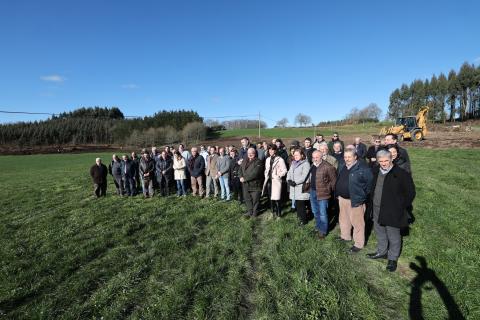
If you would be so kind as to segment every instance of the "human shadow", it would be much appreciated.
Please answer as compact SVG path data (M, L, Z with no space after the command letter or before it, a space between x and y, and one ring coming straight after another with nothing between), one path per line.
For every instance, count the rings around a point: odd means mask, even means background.
M430 282L439 294L448 312L448 319L465 319L454 299L445 285L438 277L433 269L428 268L426 260L424 257L417 256L416 259L419 262L420 266L414 263L410 263L410 268L416 272L417 276L412 281L412 290L410 296L409 315L410 319L417 320L424 319L422 307L422 287L426 284Z

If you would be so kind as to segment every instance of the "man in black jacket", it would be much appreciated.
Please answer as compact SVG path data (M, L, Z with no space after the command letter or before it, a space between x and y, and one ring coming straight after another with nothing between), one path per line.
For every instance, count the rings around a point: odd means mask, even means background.
M415 196L415 187L411 176L404 170L393 164L391 154L386 150L380 150L376 156L379 166L373 169L373 194L370 207L373 212L374 228L377 238L377 251L366 255L372 259L380 259L389 258L386 269L391 272L395 271L397 267L397 261L401 251L402 243L400 230L404 227L408 226L407 208L412 204Z
M136 172L135 163L130 159L129 158L127 154L126 154L122 156L122 167L121 165L122 173L122 179L124 183L126 195L130 196L134 196L136 193L135 184L135 180Z
M153 184L155 169L155 161L151 158L149 153L146 150L142 158L141 157L139 168L140 174L143 179L143 194L145 198L153 197L154 193Z
M259 160L256 155L256 150L252 147L247 150L247 159L243 161L240 167L240 181L242 184L246 208L247 208L247 212L245 214L246 217L256 217L258 213L258 207L260 203L260 199L263 182L262 180L264 169L262 161Z
M171 158L166 150L165 150L161 152L161 156L156 159L156 167L155 165L156 172L156 176L159 188L160 188L160 195L165 196L169 196L169 186L172 179L173 169L173 159Z
M205 161L203 157L198 152L198 148L194 147L190 150L192 155L188 162L188 170L190 174L191 180L192 193L195 197L197 194L201 197L204 195L203 178L205 167Z
M91 167L90 170L90 174L92 178L94 185L94 193L97 198L102 196L106 196L108 168L102 163L100 158L96 158L96 164Z
M397 145L399 152L400 156L405 160L405 166L409 168L407 170L411 172L411 168L409 156L407 150L403 148L398 145L398 136L395 134L387 134L384 138L384 144L385 146L390 145Z

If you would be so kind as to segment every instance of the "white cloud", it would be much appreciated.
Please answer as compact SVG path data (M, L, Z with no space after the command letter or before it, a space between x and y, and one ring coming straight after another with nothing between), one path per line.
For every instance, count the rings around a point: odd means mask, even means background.
M60 83L65 81L66 79L65 77L55 74L53 75L49 75L40 77L40 79L44 81L51 82Z
M129 84L123 84L121 87L125 89L137 89L140 87L136 84L131 83Z

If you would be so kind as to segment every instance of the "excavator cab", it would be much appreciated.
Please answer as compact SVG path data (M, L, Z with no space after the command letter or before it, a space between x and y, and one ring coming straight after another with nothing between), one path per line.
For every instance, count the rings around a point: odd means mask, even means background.
M390 133L397 134L400 141L405 140L411 140L418 141L423 140L426 134L427 134L426 115L429 109L429 106L423 106L420 110L416 116L412 116L402 117L396 119L396 125L389 128L384 128L381 130L380 135L384 135Z

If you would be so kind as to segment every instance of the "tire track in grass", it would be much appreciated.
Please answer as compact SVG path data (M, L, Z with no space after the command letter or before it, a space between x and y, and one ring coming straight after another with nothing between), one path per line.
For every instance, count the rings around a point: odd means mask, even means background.
M251 226L252 238L251 245L247 253L247 265L245 268L245 274L243 279L245 290L241 293L240 302L238 308L240 318L245 319L252 319L256 310L255 300L256 302L256 287L258 280L258 271L259 267L258 258L259 260L258 253L263 244L263 234L265 226L265 218L261 216L251 221Z

